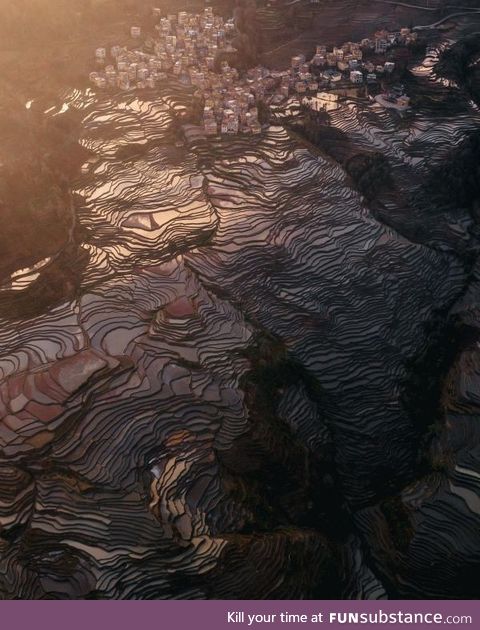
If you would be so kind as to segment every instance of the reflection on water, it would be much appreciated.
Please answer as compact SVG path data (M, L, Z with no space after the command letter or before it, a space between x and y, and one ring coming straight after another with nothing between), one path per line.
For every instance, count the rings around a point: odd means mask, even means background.
M236 138L192 146L176 146L172 128L176 112L188 106L189 93L176 85L164 85L158 94L96 95L91 90L70 92L47 116L75 109L85 118L81 143L93 153L76 183L83 250L89 257L78 295L38 317L1 326L0 341L1 400L7 418L0 432L0 444L13 469L26 476L24 493L5 508L37 537L23 538L21 555L15 544L7 545L0 564L8 593L22 597L95 594L105 598L206 597L219 592L212 586L230 570L237 597L244 591L245 576L235 573L252 541L246 532L264 524L255 536L256 557L277 558L280 569L258 562L258 596L306 597L316 588L289 578L285 568L294 559L316 571L330 552L320 526L313 532L285 518L291 496L290 444L295 444L298 466L305 472L311 457L333 471L352 509L373 504L408 478L417 459L416 433L401 398L407 362L425 347L425 323L461 293L466 274L449 244L465 237L464 220L436 215L429 242L412 242L375 218L339 163L318 151L313 153L280 126L272 126L261 138ZM434 148L439 157L479 122L477 113L452 111L433 118L427 107L404 122L382 109L365 107L348 97L340 107L332 100L331 125L359 151L382 151L391 161L393 174L403 191L416 193ZM384 587L365 562L355 524L349 540L331 542L352 578L339 595L384 597ZM279 349L295 362L297 378L259 381L249 386L246 380L261 346L271 368ZM274 456L284 484L262 487L261 460ZM12 275L10 288L23 288L41 273L49 259ZM42 555L50 547L70 559L57 565ZM245 456L245 436L259 440ZM287 432L289 447L278 444L283 430ZM40 568L37 575L30 573L33 559Z
M0 287L0 291L11 290L20 291L31 285L40 275L41 270L50 263L52 257L48 257L39 261L30 267L18 270L11 274L9 282Z

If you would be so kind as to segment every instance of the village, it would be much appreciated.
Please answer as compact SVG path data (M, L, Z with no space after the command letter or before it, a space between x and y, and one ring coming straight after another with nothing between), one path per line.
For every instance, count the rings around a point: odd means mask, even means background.
M97 89L115 88L126 91L133 89L154 89L172 77L195 90L195 97L204 109L199 123L204 136L247 134L259 135L263 130L258 106L280 106L292 99L317 111L336 108L339 94L377 84L386 78L393 77L396 64L386 56L392 48L407 48L416 41L418 35L407 27L395 32L380 30L371 37L358 42L347 42L330 50L319 44L312 59L308 60L303 55L293 56L289 69L274 72L262 66L253 67L242 76L227 60L237 52L232 43L236 33L235 21L215 15L211 7L206 7L202 14L191 14L184 11L163 16L161 9L153 8L156 35L144 37L141 26L131 26L130 37L139 43L130 49L125 46L100 47L95 50L96 69L90 73L89 79ZM402 86L392 84L385 92L376 94L375 100L384 107L405 111L409 106L409 99Z

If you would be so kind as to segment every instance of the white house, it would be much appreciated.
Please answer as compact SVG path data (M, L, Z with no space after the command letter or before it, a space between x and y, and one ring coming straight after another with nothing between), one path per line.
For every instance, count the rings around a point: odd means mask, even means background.
M354 70L350 72L350 79L351 83L358 84L364 83L363 82L363 73L357 70Z

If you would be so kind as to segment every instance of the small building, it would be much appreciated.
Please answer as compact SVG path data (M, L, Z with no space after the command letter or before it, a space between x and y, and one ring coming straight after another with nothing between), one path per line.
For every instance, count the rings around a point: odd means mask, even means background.
M119 72L117 76L117 86L122 90L129 90L130 88L130 81L129 79L128 72Z
M382 37L379 37L375 39L375 52L378 54L385 54L389 48L389 44L387 39Z
M327 81L336 82L341 81L342 77L342 75L339 71L331 69L329 69L322 73L321 77Z
M211 120L206 120L204 124L204 130L207 136L214 136L218 134L218 126L217 122L213 119L209 119Z
M128 72L128 76L130 81L133 81L137 79L137 64L135 63L133 63L129 65Z
M109 87L115 87L117 82L117 74L116 70L112 67L109 67L106 71L105 76Z
M355 59L356 58L359 62L360 61L363 59L363 52L360 46L356 46L352 48L351 53Z
M345 52L342 48L333 47L333 55L335 55L337 61L339 61L343 60Z
M105 60L106 56L106 48L102 47L100 47L96 49L95 53L95 57L97 61L101 61L102 62Z
M315 111L332 111L338 108L338 95L333 93L325 92L319 92L316 96L312 97L305 97L302 102L304 104L308 106Z
M363 83L363 73L357 70L354 70L350 72L350 79L351 83L355 84L359 84Z
M238 119L232 119L227 121L227 133L231 135L233 135L238 134L239 130L239 123Z
M331 67L335 67L337 64L337 58L335 54L331 53L327 53L326 57L327 65Z
M131 26L130 30L130 34L132 38L139 38L141 35L141 27L137 26Z
M299 69L304 62L305 60L306 59L302 56L293 56L291 60L291 67L294 69Z
M312 61L312 65L316 66L317 67L322 67L326 65L326 60L325 56L317 53L313 58Z

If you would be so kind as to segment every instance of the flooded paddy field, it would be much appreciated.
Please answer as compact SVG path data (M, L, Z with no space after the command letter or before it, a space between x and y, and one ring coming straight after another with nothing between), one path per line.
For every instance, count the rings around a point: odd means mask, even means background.
M0 290L0 448L0 591L2 598L290 598L478 597L479 499L478 206L438 197L431 180L479 128L480 112L469 94L437 73L438 60L451 43L447 36L411 66L412 91L422 97L409 118L363 100L348 98L330 116L330 128L337 131L337 152L309 145L277 123L257 138L240 137L187 144L178 141L178 115L189 108L191 92L173 81L154 92L99 93L79 88L66 90L40 112L46 119L72 115L80 121L78 139L82 160L70 190L75 217L61 258L43 254L9 272ZM361 193L343 164L342 141L350 154L381 153L391 166L391 184L372 200ZM53 265L75 271L75 283L47 274ZM47 301L41 297L51 286L59 286Z

